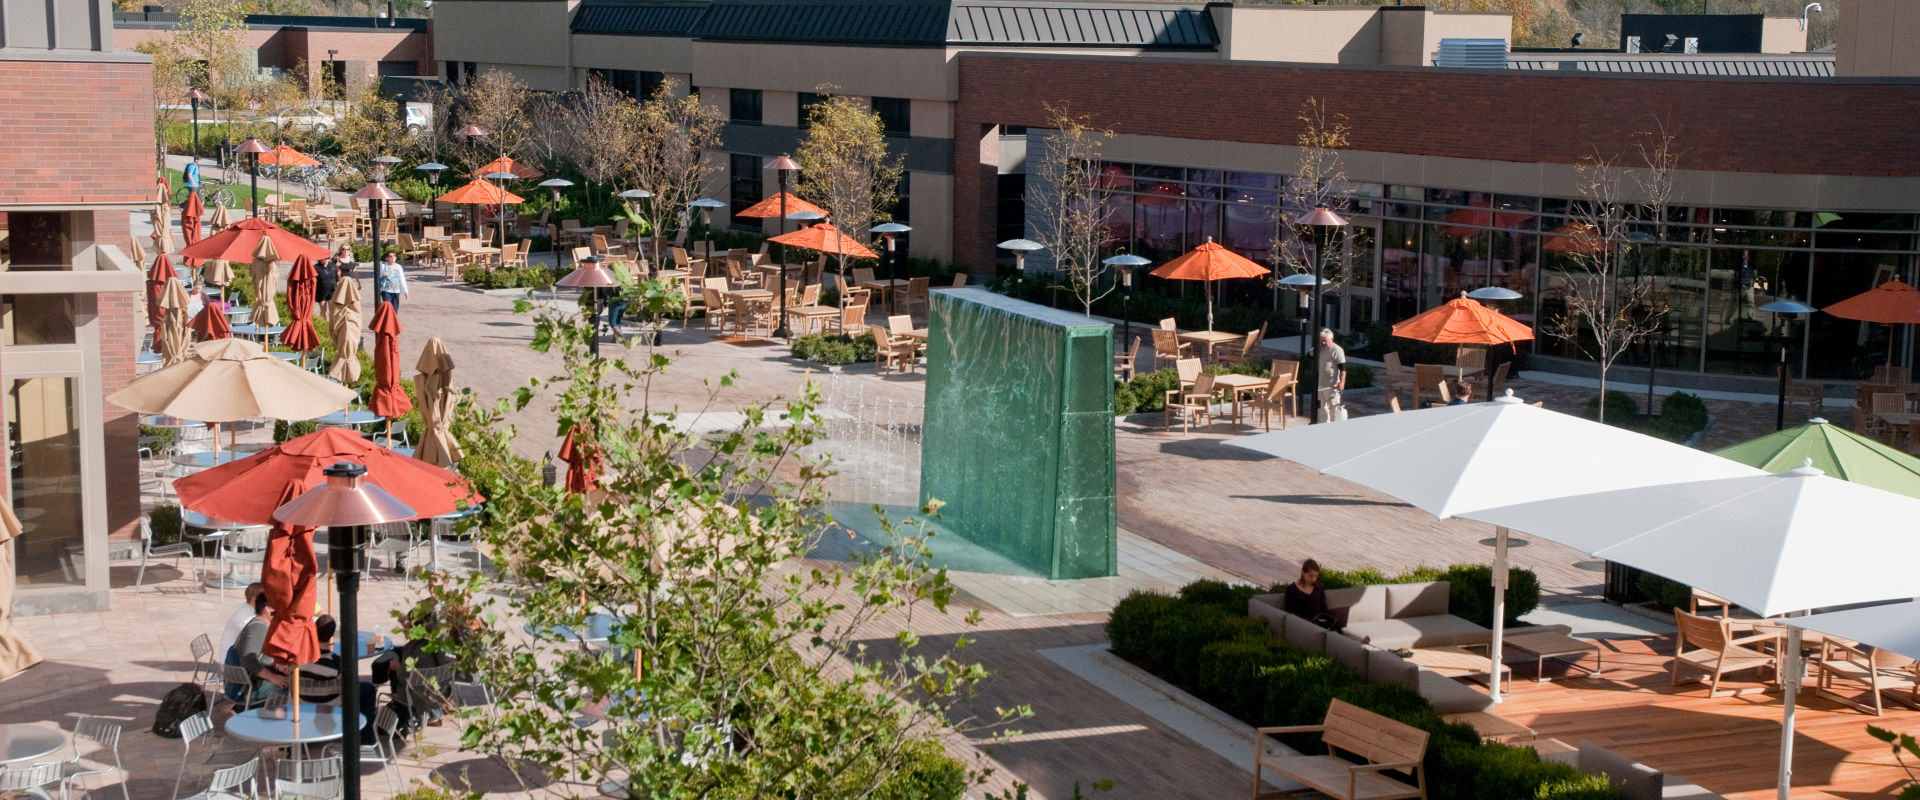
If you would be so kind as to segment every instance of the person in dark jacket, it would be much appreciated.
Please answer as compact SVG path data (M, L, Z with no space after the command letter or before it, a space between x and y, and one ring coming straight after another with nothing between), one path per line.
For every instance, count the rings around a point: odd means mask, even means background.
M339 268L334 257L322 260L315 265L316 274L315 289L315 302L317 307L324 310L333 298L338 286Z
M1325 590L1319 584L1320 568L1316 560L1308 559L1303 563L1299 578L1286 587L1283 602L1283 611L1310 620L1324 628L1338 629L1337 620L1329 608Z

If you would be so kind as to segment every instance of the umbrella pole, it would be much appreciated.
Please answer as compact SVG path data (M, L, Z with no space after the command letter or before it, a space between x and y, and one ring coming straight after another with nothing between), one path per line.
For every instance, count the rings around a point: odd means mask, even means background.
M1501 679L1503 650L1505 596L1508 583L1508 548L1509 532L1506 527L1496 527L1495 544L1495 554L1491 578L1493 589L1492 630L1490 644L1490 665L1489 685L1491 689L1491 701L1497 704L1502 701Z
M299 665L295 664L290 677L291 705L291 720L297 723L300 718L300 674Z
M1781 800L1790 800L1790 787L1795 715L1797 707L1797 691L1802 678L1802 667L1799 660L1803 633L1799 627L1789 627L1786 651L1783 656L1780 676L1784 691L1783 705L1782 733L1777 784L1777 797Z
M1214 321L1213 300L1210 289L1211 289L1212 280L1206 280L1203 285L1203 292L1205 296L1207 307L1207 312L1208 332L1212 332L1214 327Z

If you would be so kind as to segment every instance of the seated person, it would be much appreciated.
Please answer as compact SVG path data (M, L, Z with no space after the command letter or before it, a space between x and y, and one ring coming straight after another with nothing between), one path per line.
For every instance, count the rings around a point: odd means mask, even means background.
M225 655L225 664L241 666L251 680L249 684L226 683L224 694L228 700L247 706L255 705L277 689L283 691L288 687L287 676L275 659L261 652L267 638L270 608L263 592L254 599L254 616L245 625L238 638Z
M1462 379L1451 382L1449 387L1451 396L1448 406L1472 404L1472 383Z
M1286 587L1283 602L1283 611L1307 619L1324 628L1337 631L1340 626L1328 605L1325 590L1319 584L1320 568L1316 560L1308 559L1302 565L1300 577Z

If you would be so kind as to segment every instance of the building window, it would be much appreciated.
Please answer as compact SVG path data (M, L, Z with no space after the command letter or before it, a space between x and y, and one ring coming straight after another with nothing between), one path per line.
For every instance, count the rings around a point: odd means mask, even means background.
M11 381L5 399L6 427L11 469L9 497L24 527L17 541L17 579L24 585L84 584L82 477L76 379L48 377Z
M20 294L16 295L0 295L0 345L10 346L71 345L76 343L78 320L75 307L75 296L71 294Z
M760 125L763 121L763 102L761 90L735 88L730 90L729 99L730 121L737 124Z
M761 162L759 157L752 155L730 154L730 213L734 215L735 224L753 224L737 217L738 213L763 199L763 188Z
M396 76L412 76L418 74L418 62L409 60L382 60L377 63L377 72L381 77Z
M874 97L872 101L872 109L880 116L884 133L888 135L903 136L911 136L910 101L904 98Z
M665 73L651 71L589 69L589 75L605 81L609 86L634 98L644 100L652 97L664 82Z
M909 192L910 180L910 173L903 170L897 183L895 201L887 211L893 222L907 223L910 219L910 196Z
M798 128L804 130L810 129L811 119L810 121L811 111L814 106L826 101L827 95L809 92L803 92L798 94Z

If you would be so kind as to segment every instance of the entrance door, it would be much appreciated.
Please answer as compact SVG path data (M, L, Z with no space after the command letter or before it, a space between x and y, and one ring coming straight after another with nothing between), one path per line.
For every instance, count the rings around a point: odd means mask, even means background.
M1331 318L1338 322L1331 327L1343 334L1359 329L1363 330L1378 319L1379 299L1379 269L1378 246L1380 221L1375 218L1350 218L1343 247L1339 255L1340 271L1339 285L1327 310Z

